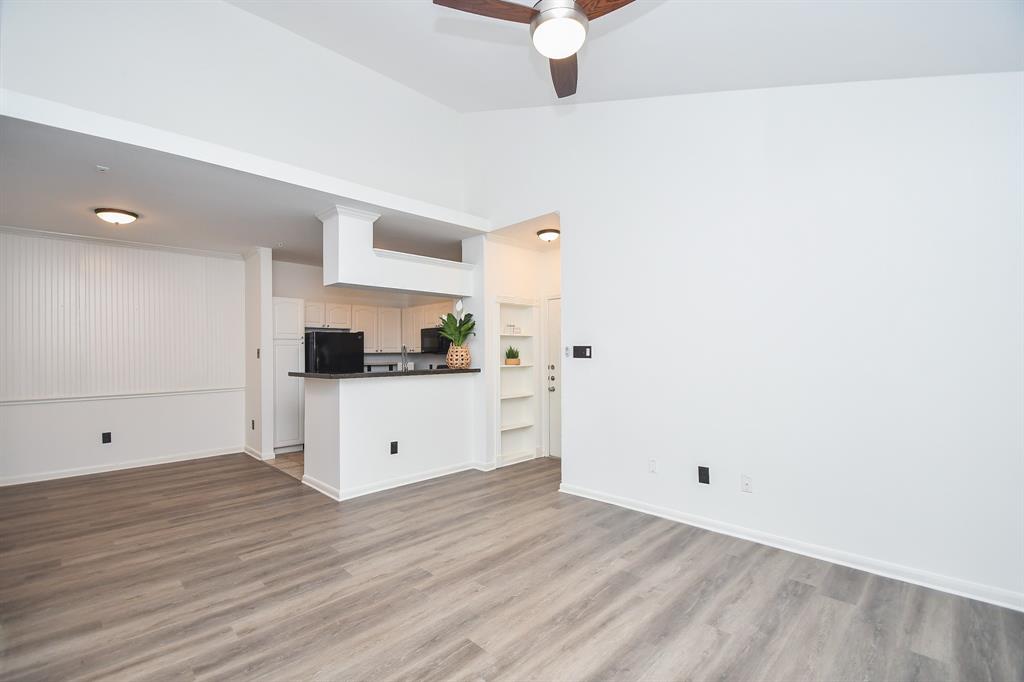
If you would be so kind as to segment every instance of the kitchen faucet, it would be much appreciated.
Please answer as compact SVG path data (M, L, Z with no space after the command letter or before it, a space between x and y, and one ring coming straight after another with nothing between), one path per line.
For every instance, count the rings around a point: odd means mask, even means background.
M407 363L407 348L404 343L401 348L402 362L401 366L400 371L407 371L408 364Z

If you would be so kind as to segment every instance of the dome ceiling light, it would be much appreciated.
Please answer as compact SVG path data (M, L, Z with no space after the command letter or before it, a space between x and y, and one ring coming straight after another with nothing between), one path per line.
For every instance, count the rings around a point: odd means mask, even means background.
M536 233L539 239L546 242L551 242L560 238L560 230L551 228L547 228L541 230Z
M109 223L120 225L129 224L136 221L140 217L136 213L120 209L112 208L98 208L93 211L99 218Z
M548 59L553 84L558 98L568 97L576 93L578 76L578 63L576 54L585 41L590 21L629 4L634 0L541 0L531 7L505 0L432 0L435 4L483 16L530 25L530 34L535 48Z

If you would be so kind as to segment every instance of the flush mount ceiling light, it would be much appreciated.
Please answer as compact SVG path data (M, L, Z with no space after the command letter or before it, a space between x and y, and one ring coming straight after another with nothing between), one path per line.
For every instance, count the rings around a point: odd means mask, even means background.
M565 59L575 54L582 46L586 38L589 22L581 7L573 0L543 0L535 6L537 13L531 21L531 37L536 50L549 59Z
M536 49L549 60L549 67L555 91L559 99L576 94L578 75L577 52L582 46L586 38L589 22L627 5L634 0L541 0L531 7L506 0L432 0L435 4L487 17L530 25L531 38Z
M120 209L110 208L98 208L93 211L99 218L109 223L120 225L128 224L137 220L139 216L136 213Z
M540 230L536 233L538 238L546 242L551 242L560 238L560 232L558 229L548 228Z

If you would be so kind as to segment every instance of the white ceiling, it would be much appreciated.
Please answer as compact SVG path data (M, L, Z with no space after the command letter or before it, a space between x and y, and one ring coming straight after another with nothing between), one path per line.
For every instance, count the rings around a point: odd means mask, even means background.
M494 239L520 247L541 252L556 251L560 249L561 239L548 242L540 240L536 233L543 229L554 229L561 230L559 214L554 212L532 218L488 233L488 239Z
M461 112L649 97L690 93L866 80L1024 70L1024 1L1010 0L641 0L594 21L581 55L578 95L559 101L553 94L546 61L530 47L529 26L486 18L433 5L429 0L231 0L234 4L385 75Z
M0 225L182 248L241 254L255 246L273 247L274 259L320 265L322 258L322 227L315 215L339 202L352 206L375 210L383 215L375 225L375 247L461 261L461 239L478 233L463 227L349 201L333 195L173 155L7 117L0 117ZM92 209L107 206L139 212L141 219L129 226L114 226L97 219ZM98 172L97 165L109 166L109 172Z

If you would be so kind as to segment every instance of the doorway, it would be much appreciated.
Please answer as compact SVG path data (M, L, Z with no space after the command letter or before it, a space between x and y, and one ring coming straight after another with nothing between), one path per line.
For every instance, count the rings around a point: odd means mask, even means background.
M545 313L546 317L547 343L546 354L547 362L545 366L548 421L548 455L560 458L562 454L561 423L561 393L562 389L561 374L561 299L556 297L547 299Z

